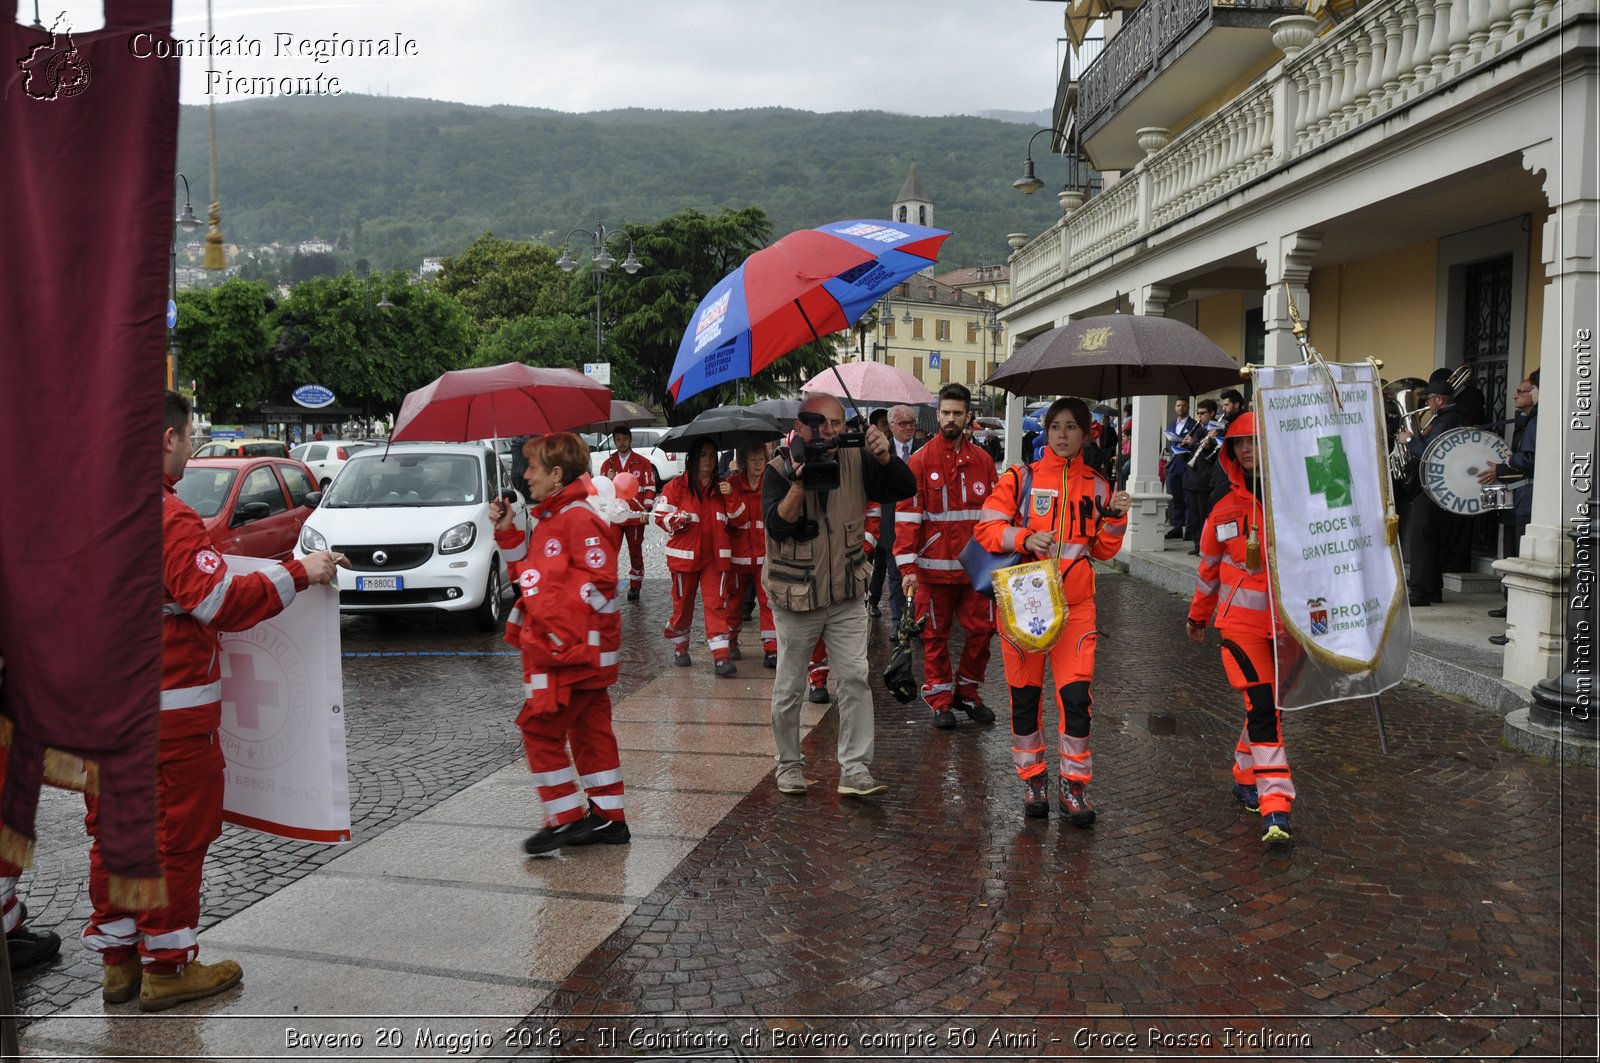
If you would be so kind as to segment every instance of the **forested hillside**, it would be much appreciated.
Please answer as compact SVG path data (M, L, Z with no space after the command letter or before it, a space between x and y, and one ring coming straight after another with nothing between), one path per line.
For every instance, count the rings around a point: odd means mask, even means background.
M760 207L778 234L844 217L884 217L914 160L935 203L934 224L954 231L941 260L949 267L1004 261L1008 231L1041 232L1059 214L1053 191L1062 170L1058 159L1036 159L1048 187L1030 198L1011 189L1032 127L980 117L912 117L881 112L817 113L779 109L691 112L631 110L576 114L512 107L476 107L435 101L350 95L332 98L251 101L217 107L224 231L228 241L249 244L325 237L380 269L415 269L422 256L457 254L484 230L505 237L558 243L572 227L650 222L688 208ZM183 108L179 167L191 179L197 212L204 216L208 169L206 110Z

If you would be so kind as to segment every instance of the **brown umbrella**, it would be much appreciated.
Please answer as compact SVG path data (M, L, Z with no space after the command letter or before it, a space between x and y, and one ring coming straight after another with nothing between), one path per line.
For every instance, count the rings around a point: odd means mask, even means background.
M1200 332L1184 323L1160 317L1119 314L1086 318L1049 331L1030 340L991 373L985 383L1018 395L1074 395L1100 399L1141 395L1195 395L1239 382L1240 365Z
M601 431L623 427L629 428L650 426L662 423L660 415L641 404L627 400L611 399L609 415L604 421L598 421L584 427L585 429Z

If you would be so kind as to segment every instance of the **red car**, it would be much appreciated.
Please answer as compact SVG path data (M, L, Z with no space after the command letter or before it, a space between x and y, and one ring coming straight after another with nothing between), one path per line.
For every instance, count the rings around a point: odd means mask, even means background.
M285 457L191 459L175 492L199 513L214 541L224 553L278 560L291 556L305 520L323 497L308 467Z

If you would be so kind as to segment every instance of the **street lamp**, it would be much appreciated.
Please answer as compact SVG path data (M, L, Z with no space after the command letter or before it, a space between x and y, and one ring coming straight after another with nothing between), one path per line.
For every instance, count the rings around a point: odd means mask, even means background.
M170 299L176 308L178 233L193 233L200 228L201 222L193 212L189 186L186 176L179 172L177 176L185 188L185 205L182 212L175 220L171 244L170 263ZM175 330L176 318L174 309L169 330L168 387L176 390L178 347Z
M364 323L362 333L363 354L370 365L371 361L372 312L375 307L386 314L395 306L387 297L387 283L383 285L379 301L375 305L371 299L371 282L372 278L365 268L359 268L358 275L363 282L364 298ZM370 393L363 396L363 421L362 434L371 433Z
M999 341L999 337L1005 326L997 318L998 306L992 306L980 309L979 316L975 322L981 352L984 331L989 332L989 349L987 362L988 370L984 379L993 374L995 366L996 350ZM986 385L987 396L986 403L992 414L993 410L993 390Z
M561 255L555 265L569 274L578 268L579 262L571 256L568 244L574 234L581 233L589 237L592 245L591 264L595 279L596 297L595 315L596 363L605 361L603 354L604 318L603 311L603 292L604 276L617 262L606 246L613 239L624 236L628 239L628 253L620 268L630 275L636 274L642 267L642 263L637 259L632 236L623 230L609 229L602 223L597 223L596 229L572 228L563 243Z

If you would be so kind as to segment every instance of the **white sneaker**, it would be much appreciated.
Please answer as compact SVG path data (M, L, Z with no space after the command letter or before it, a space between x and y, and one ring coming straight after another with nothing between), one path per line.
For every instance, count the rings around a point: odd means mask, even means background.
M887 785L877 781L865 771L858 771L842 777L837 789L838 794L853 796L870 796L885 793L888 789Z
M776 775L776 786L780 793L792 795L804 795L807 791L808 783L804 776L802 767L798 765L792 765L779 770Z

